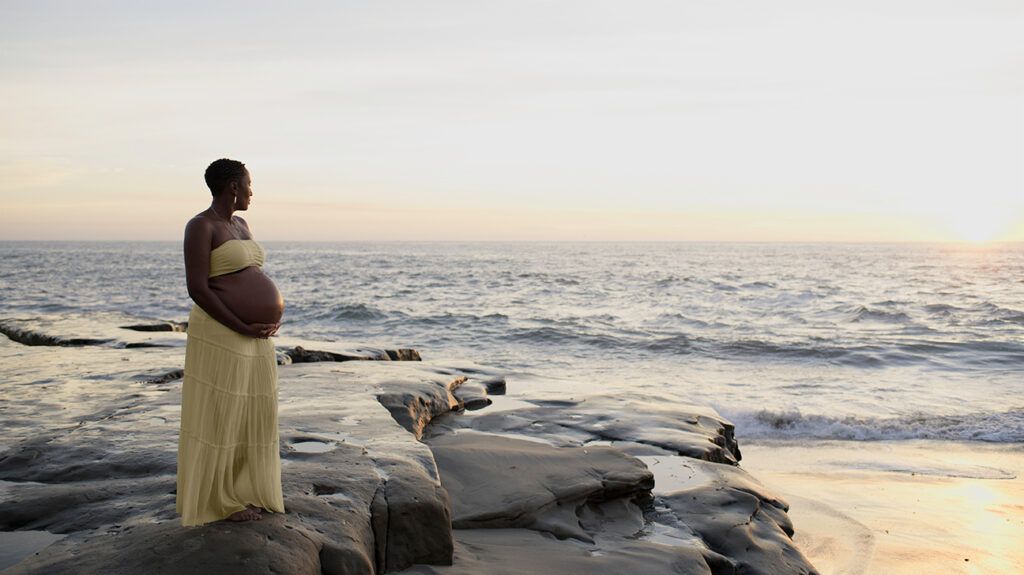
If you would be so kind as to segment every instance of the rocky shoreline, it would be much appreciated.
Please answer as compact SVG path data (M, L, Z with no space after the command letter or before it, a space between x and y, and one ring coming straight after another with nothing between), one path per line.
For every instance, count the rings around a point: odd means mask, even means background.
M376 348L278 337L281 452L286 513L243 524L219 522L196 528L182 528L174 512L175 464L185 334L183 325L107 313L0 320L4 430L0 440L0 541L15 549L3 573L507 573L815 573L794 543L786 504L738 466L741 456L732 425L708 408L605 395L556 399L505 397L506 377L493 369L467 362L446 366L423 360L417 350Z

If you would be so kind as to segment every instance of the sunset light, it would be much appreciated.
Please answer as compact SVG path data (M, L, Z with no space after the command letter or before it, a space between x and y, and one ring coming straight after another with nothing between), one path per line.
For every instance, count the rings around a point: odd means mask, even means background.
M990 204L973 204L968 201L964 201L959 212L949 215L949 226L954 236L950 239L971 242L986 242L1002 239L1009 233L1012 224L1016 223L1014 218L1020 218L1022 214L1011 210L1009 205L1003 206L998 206Z
M3 155L0 159L0 239L43 239L56 220L63 239L178 239L189 201L207 194L196 168L226 154L254 165L254 206L276 206L252 217L269 239L352 240L526 240L903 241L1024 240L1024 233L1004 228L1003 216L1024 220L1024 115L1019 74L1020 12L999 1L935 3L919 0L853 2L827 6L808 0L773 3L642 2L634 5L598 0L587 2L343 4L314 2L300 19L284 4L209 3L200 22L166 5L127 4L102 19L85 3L20 2L4 4L0 26ZM241 41L208 27L222 18L254 33ZM82 208L98 213L96 219L77 218Z
M0 0L0 573L447 575L676 575L684 573L915 575L1024 574L1024 64L1024 0L768 0L436 0L257 2L238 0Z

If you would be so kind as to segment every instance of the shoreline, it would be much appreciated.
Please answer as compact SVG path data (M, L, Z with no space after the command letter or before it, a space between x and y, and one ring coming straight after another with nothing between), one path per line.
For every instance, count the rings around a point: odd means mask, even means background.
M893 440L872 442L759 440L745 443L743 466L790 501L790 515L798 528L794 540L823 573L847 574L976 573L1012 573L1024 571L1024 553L1018 545L1024 538L1024 450L1020 445L932 440Z
M349 344L275 338L281 370L281 445L287 512L250 525L213 524L190 530L179 527L173 512L173 461L184 337L180 324L106 314L57 315L25 321L0 320L3 331L35 346L0 337L10 427L0 445L0 505L7 519L0 536L14 555L0 556L4 573L72 572L72 557L84 552L97 570L169 569L191 556L213 561L203 569L230 572L234 564L212 559L218 545L299 572L327 572L327 565L360 565L371 572L446 573L517 573L523 553L533 552L532 572L571 572L582 568L605 574L630 570L670 573L684 564L693 572L721 573L741 565L753 572L910 573L924 570L955 573L1010 572L1024 568L1024 556L1012 544L1024 537L1024 450L1014 445L927 440L871 441L747 440L714 410L651 397L600 393L581 381L555 387L542 378L519 379L471 362L421 362L415 350L387 350ZM253 533L298 545L299 555L258 543ZM520 469L520 474L490 473L503 465ZM155 537L165 541L155 554L146 542ZM139 321L158 331L123 328ZM200 552L182 555L200 541Z

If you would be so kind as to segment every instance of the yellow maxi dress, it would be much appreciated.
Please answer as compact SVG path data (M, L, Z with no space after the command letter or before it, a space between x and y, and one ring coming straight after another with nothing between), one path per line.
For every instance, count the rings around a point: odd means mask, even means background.
M225 518L249 504L276 512L284 512L279 453L277 367L273 340L245 337L218 322L195 304L189 316L183 384L181 421L177 462L177 486L176 507L184 526L199 525ZM254 265L263 266L264 249L253 240L232 239L211 251L210 278Z

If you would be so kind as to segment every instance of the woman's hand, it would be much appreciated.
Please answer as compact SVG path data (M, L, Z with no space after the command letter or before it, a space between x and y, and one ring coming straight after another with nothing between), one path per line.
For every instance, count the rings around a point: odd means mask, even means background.
M280 326L280 322L275 323L250 323L245 325L244 335L255 338L264 339L275 335Z

